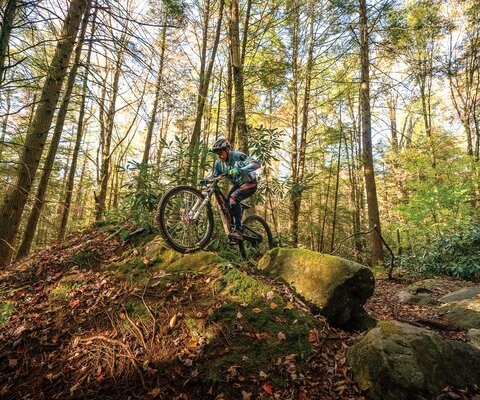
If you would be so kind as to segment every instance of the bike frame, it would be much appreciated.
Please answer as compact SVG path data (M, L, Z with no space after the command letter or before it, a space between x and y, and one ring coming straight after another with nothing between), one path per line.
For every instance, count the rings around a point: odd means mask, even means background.
M196 220L205 206L211 201L212 194L215 198L216 202L221 219L223 228L227 237L231 231L232 225L232 218L231 211L225 196L218 185L218 182L226 175L220 175L217 177L209 178L208 180L211 184L209 187L208 185L201 191L204 196L203 200L199 199L189 212L189 218ZM258 244L262 241L262 237L248 226L246 226L243 238L254 244ZM241 204L242 208L249 208L247 205Z

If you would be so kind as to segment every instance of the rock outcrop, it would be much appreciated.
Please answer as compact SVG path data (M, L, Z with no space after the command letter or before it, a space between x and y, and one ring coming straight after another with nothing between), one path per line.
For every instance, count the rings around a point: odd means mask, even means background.
M258 263L258 269L262 270L271 277L281 279L293 287L297 294L305 301L327 318L331 325L348 329L363 329L367 325L372 324L372 320L362 308L366 301L374 292L374 277L370 269L357 263L338 257L323 254L304 249L276 248L266 253Z
M398 322L382 321L347 351L347 362L352 368L353 375L361 390L365 391L369 399L396 400L425 399L431 399L447 386L458 387L472 386L480 382L480 352L471 346L461 342L447 341L435 332Z

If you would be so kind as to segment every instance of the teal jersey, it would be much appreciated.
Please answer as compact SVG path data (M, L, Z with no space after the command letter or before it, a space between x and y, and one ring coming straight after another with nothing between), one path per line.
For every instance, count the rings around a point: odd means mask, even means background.
M232 169L237 167L240 171L240 175L233 177L228 176L229 181L234 185L238 185L256 180L256 175L254 171L260 168L261 164L255 159L240 151L231 151L230 153L228 162L224 163L219 159L216 160L214 166L213 176L218 176L222 174L227 174Z

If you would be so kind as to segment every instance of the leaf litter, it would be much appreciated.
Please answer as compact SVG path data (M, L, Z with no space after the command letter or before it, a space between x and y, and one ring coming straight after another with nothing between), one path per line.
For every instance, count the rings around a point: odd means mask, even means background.
M346 362L346 350L360 334L331 328L320 316L314 317L319 323L304 330L305 354L269 351L270 360L258 360L260 352L267 348L281 346L297 333L292 327L303 324L302 315L308 315L309 309L284 285L263 279L270 289L264 296L264 303L240 301L233 307L225 297L218 293L217 276L203 276L188 272L172 275L154 269L146 270L147 284L136 284L115 273L106 266L139 253L134 246L101 230L93 228L81 234L71 235L65 242L45 249L14 263L0 273L0 303L10 302L15 310L0 327L0 399L199 399L265 399L300 400L321 399L366 399L352 380L351 371ZM393 296L406 284L378 279L375 293L365 307L375 318L417 321L426 315L436 316L432 307L399 305ZM473 394L449 389L444 398L468 399ZM464 340L465 332L438 331L449 339ZM231 314L230 325L214 318L220 310ZM217 360L237 356L237 362L223 365ZM252 351L234 354L243 347ZM261 327L274 327L273 331L263 331ZM254 274L252 270L245 268L245 273Z

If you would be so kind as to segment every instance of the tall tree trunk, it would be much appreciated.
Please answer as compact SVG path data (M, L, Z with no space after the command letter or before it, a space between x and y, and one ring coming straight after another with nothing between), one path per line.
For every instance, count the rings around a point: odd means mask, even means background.
M318 240L318 251L323 253L324 246L326 227L327 218L329 210L329 203L331 187L331 181L333 165L333 154L330 162L329 173L328 173L326 193L325 194L325 203L323 215L321 219L321 223L320 236Z
M436 168L437 163L436 158L436 147L433 135L431 101L431 77L429 80L428 75L432 73L430 62L431 61L423 60L419 69L421 72L417 78L419 83L423 117L424 121L424 127L430 152L431 162L432 168Z
M43 88L39 104L36 110L34 119L28 130L15 181L8 190L0 210L0 214L2 222L0 226L0 267L6 266L12 258L14 243L28 196L30 192L51 124L60 93L62 85L82 18L87 8L88 0L72 0L63 27L60 40L57 45Z
M5 62L7 58L8 46L17 8L17 0L7 0L3 14L3 20L2 24L0 28L0 88L4 80L6 71Z
M57 117L54 130L46 159L34 202L26 227L23 239L17 254L17 259L25 256L29 253L33 239L44 204L45 196L56 156L61 137L64 129L64 125L72 95L79 64L80 62L85 34L89 18L87 11L84 16L75 52L75 57L68 76L65 92ZM89 1L87 8L89 10L91 2Z
M248 152L248 140L247 123L244 96L244 86L243 65L241 49L240 34L239 7L239 0L231 0L230 19L230 38L232 61L232 72L235 91L235 102L234 113L237 129L237 141L239 149L245 152Z
M366 0L360 0L359 15L360 13L360 44L361 66L360 104L361 116L361 124L363 144L363 160L369 224L370 229L376 228L372 234L372 256L371 261L373 265L377 265L383 261L383 248L381 234L380 218L378 204L374 171L371 126L370 97L370 91L369 86L370 82L369 71L369 32L368 28Z
M76 170L83 134L85 121L86 96L88 88L88 76L93 44L93 37L95 32L97 13L97 9L96 7L92 20L92 27L87 55L85 64L86 66L84 73L82 87L82 93L77 126L76 136L74 148L72 156L72 161L68 175L65 192L65 199L62 206L62 215L57 237L58 241L64 238L68 221L73 193Z

